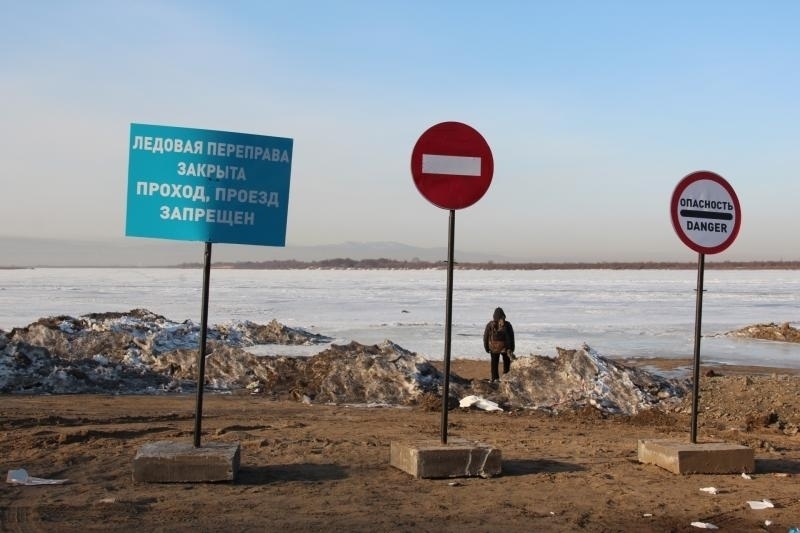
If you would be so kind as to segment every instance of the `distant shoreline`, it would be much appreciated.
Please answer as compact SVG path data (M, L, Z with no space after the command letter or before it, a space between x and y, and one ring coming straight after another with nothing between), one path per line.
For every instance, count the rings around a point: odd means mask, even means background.
M442 270L447 268L447 261L432 261L380 259L360 259L339 258L313 261L285 260L225 262L212 262L212 269L269 270ZM463 262L455 261L454 268L458 270L500 270L504 271L535 270L697 270L697 262L503 262ZM800 270L800 261L723 261L717 262L705 260L705 270ZM53 265L19 266L0 266L0 270L25 270L41 268L73 269L78 268L116 268L123 269L130 268L157 269L161 268L190 269L203 268L203 264L198 262L169 265L147 266L133 265L98 266L94 265L61 266Z
M429 261L409 261L386 259L369 259L357 260L342 258L316 261L277 260L254 262L212 262L213 269L288 270L307 269L352 270L421 270L444 269L448 266L446 261L433 262ZM535 262L462 262L456 261L453 268L461 270L696 270L697 262L549 262L545 263ZM721 262L705 261L705 268L709 270L800 270L800 261L753 261L741 262L725 261ZM203 263L183 263L174 268L202 268Z

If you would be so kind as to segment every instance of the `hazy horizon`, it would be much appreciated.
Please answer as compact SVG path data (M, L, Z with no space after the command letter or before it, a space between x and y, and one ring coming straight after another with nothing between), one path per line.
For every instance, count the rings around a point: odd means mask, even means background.
M184 264L203 264L205 245L199 242L176 241L153 239L132 239L123 237L101 240L85 240L22 238L11 238L0 235L0 268L93 267L172 267ZM386 259L404 261L444 262L448 259L446 246L423 248L397 242L350 242L328 245L272 247L216 244L212 247L212 263L263 262L293 260L307 262L339 259L368 260ZM697 255L677 259L652 260L640 259L565 259L502 256L456 247L455 262L480 263L588 264L621 263L635 265L645 263L695 263ZM724 254L707 256L706 263L733 261ZM757 261L793 261L791 258L762 258Z

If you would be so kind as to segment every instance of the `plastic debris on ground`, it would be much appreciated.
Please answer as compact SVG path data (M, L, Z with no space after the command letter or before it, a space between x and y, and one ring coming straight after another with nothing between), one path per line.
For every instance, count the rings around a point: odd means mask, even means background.
M698 528L705 529L710 529L714 530L719 529L718 526L715 525L711 523L703 522L699 521L691 522L691 526Z
M751 509L758 510L772 508L775 506L770 500L765 499L758 501L749 501L747 502Z
M468 408L473 407L487 411L503 411L503 409L496 403L474 395L470 395L461 399L459 404L461 408Z
M27 471L24 469L8 470L6 482L10 484L31 486L36 485L50 485L63 484L67 482L67 479L46 479L29 476Z
M704 487L699 489L700 491L705 492L711 494L718 494L720 491L715 487Z

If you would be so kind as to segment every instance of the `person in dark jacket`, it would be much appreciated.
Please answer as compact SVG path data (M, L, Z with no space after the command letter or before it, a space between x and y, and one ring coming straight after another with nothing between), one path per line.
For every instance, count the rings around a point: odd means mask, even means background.
M491 378L492 382L499 380L499 361L502 354L503 360L503 372L504 374L509 372L512 359L517 359L514 355L515 345L513 328L510 322L506 320L505 314L502 308L497 307L494 311L492 320L486 325L483 337L484 349L491 357Z

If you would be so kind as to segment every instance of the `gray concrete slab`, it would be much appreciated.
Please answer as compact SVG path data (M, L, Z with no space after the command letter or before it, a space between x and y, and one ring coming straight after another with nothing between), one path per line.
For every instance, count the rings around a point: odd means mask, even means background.
M390 465L406 472L417 478L493 477L501 473L501 451L486 444L461 439L449 439L447 444L432 440L417 440L391 443L390 458Z
M183 443L167 441L159 441L146 444L139 448L133 462L133 481L138 482L168 483L173 482L208 482L235 481L238 474L240 459L240 445L236 443L206 443L196 448L190 442Z
M741 445L719 442L697 443L684 442L664 439L641 439L638 443L638 460L643 463L656 465L676 474L712 474L749 473L755 470L754 450Z

